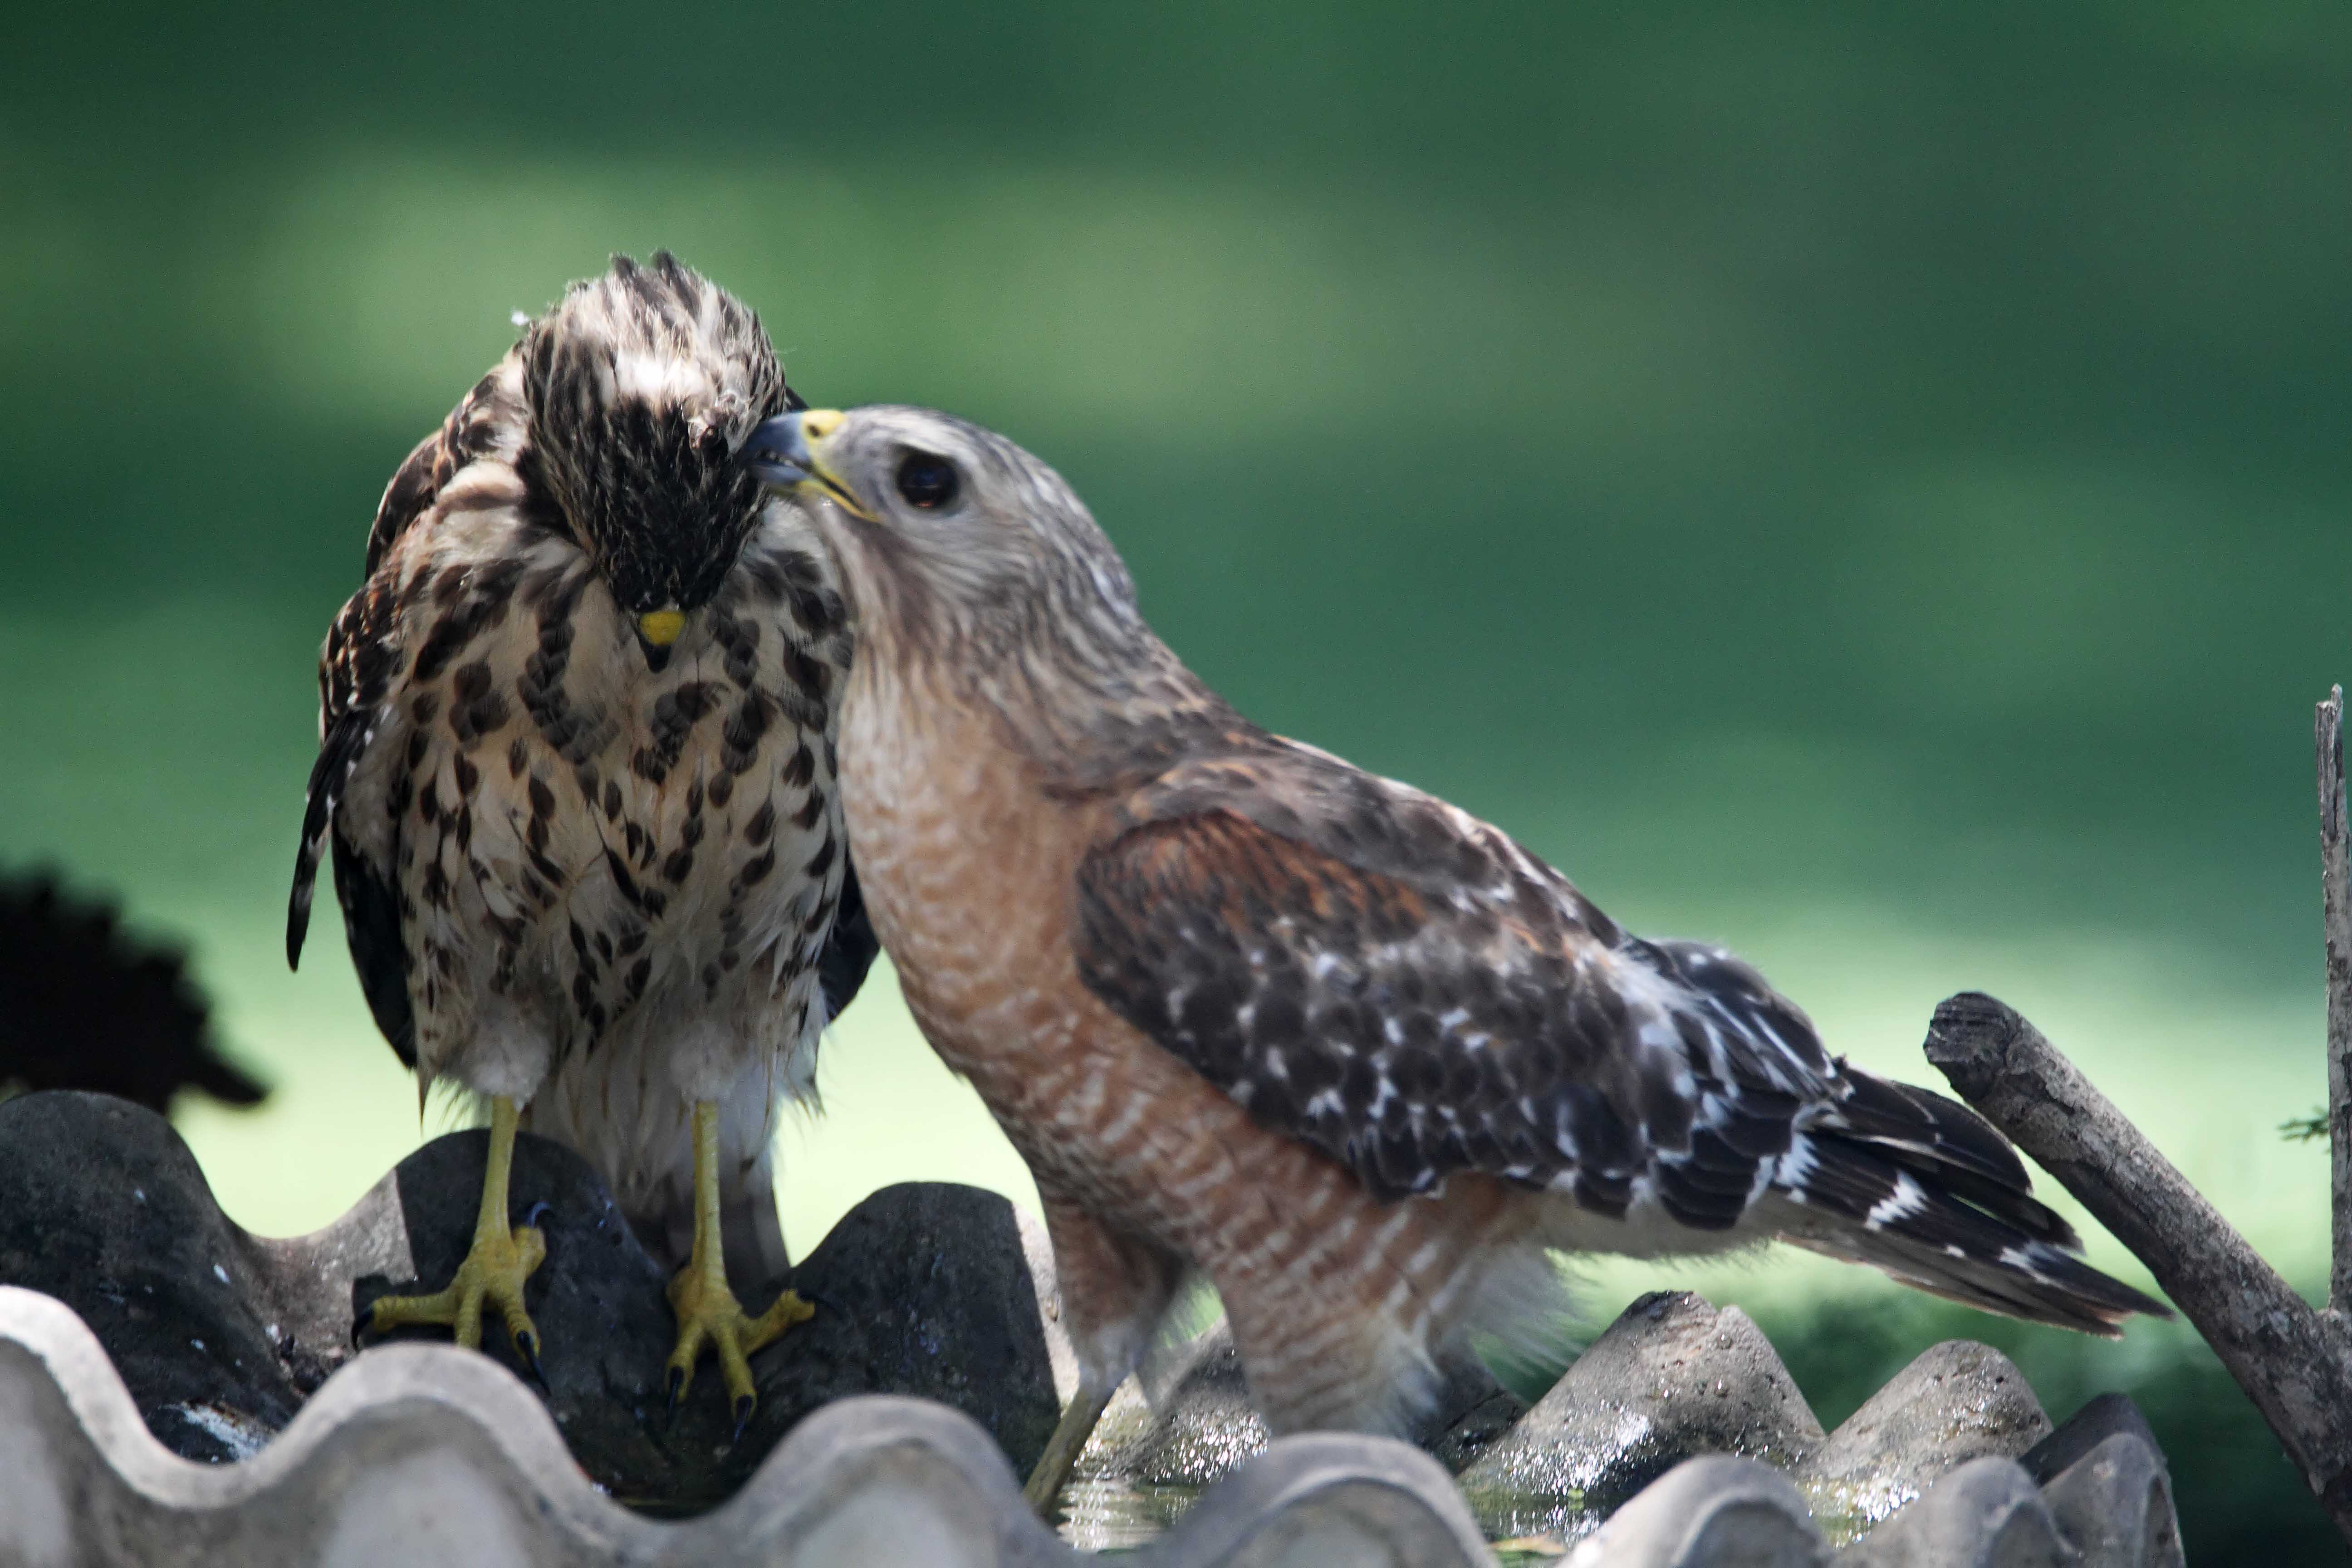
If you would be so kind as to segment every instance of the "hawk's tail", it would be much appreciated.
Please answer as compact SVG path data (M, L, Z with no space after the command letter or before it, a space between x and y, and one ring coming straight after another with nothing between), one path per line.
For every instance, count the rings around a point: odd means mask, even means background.
M2113 1337L2131 1314L2171 1315L2160 1302L2080 1261L2078 1238L2064 1220L2032 1196L2023 1163L1999 1132L1968 1107L1927 1090L1883 1080L1848 1067L1844 1078L1853 1089L1833 1112L1795 1133L1776 1166L1758 1216L1787 1240L1825 1254L1873 1266L1913 1287L1995 1313Z

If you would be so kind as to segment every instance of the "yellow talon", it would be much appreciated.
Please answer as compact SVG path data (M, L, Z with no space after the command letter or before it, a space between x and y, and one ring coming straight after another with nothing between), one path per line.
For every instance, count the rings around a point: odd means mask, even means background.
M690 1265L672 1280L667 1293L680 1326L677 1345L667 1364L670 1403L675 1405L691 1384L695 1368L706 1343L715 1352L739 1426L756 1405L757 1398L748 1361L751 1354L781 1338L792 1327L814 1317L814 1308L791 1290L785 1290L767 1310L755 1319L745 1313L723 1279L699 1274Z
M757 1399L748 1356L782 1337L791 1327L814 1317L814 1308L788 1289L757 1319L745 1314L725 1279L718 1186L717 1109L712 1102L698 1102L694 1110L697 1208L694 1237L688 1263L670 1282L667 1293L679 1325L678 1339L667 1364L667 1402L674 1409L689 1385L706 1342L718 1356L739 1436L756 1406Z
M510 1226L508 1216L509 1184L517 1119L512 1100L501 1096L492 1100L492 1121L482 1200L473 1243L448 1287L431 1295L383 1297L372 1303L367 1328L372 1334L410 1325L449 1325L457 1345L479 1349L484 1304L498 1308L512 1344L537 1374L540 1371L539 1336L523 1303L524 1283L548 1255L544 1235L530 1226Z

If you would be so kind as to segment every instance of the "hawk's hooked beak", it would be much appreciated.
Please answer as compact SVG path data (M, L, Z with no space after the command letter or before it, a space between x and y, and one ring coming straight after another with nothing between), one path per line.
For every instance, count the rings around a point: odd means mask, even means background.
M673 606L643 614L635 617L635 627L641 648L650 670L657 673L665 668L670 656L670 649L681 633L686 616Z
M837 409L806 409L778 416L757 426L741 449L740 458L756 477L771 486L798 491L814 489L854 515L872 522L875 514L822 462L824 442L840 427L845 416Z

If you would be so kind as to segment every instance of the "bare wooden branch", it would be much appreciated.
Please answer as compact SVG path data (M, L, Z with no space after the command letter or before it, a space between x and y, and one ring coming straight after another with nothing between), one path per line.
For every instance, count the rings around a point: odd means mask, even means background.
M2331 1322L2304 1301L2137 1130L2027 1021L1994 997L1966 992L1941 1004L1931 1023L1925 1051L1961 1096L2044 1167L2147 1266L2167 1295L2189 1318L2257 1407L2348 1542L2352 1542L2352 1365Z
M2330 1307L2339 1316L2352 1310L2352 853L2348 853L2345 769L2342 738L2343 694L2340 685L2317 707L2315 720L2327 1008L2328 1128L2332 1171L2332 1259Z

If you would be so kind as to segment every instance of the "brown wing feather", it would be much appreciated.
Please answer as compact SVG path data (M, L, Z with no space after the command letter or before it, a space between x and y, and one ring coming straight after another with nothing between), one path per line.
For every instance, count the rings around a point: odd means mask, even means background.
M319 665L320 747L311 772L289 904L286 950L290 968L297 966L306 940L319 864L327 848L341 792L371 741L399 662L393 637L396 601L384 563L400 539L431 511L443 489L467 459L489 421L476 417L496 393L495 372L468 393L439 426L418 442L388 482L371 526L366 551L366 581L331 622ZM407 951L401 935L391 865L373 865L340 834L333 844L336 881L354 963L377 1025L404 1062L413 1061L413 1022L407 991Z
M1645 1003L1629 1004L1622 932L1562 879L1495 831L1439 803L1308 750L1268 740L1259 752L1181 768L1135 798L1124 830L1088 857L1077 875L1077 958L1083 981L1126 1018L1273 1126L1322 1148L1383 1197L1427 1190L1453 1171L1468 1169L1569 1191L1595 1211L1622 1214L1658 1146L1688 1149L1696 1115L1685 1040ZM1740 1198L1773 1139L1768 1129L1743 1156ZM1799 1097L1782 1093L1770 1108L1781 1147ZM1819 1083L1824 1067L1807 1030L1803 1075ZM1695 1216L1717 1199L1692 1186Z

